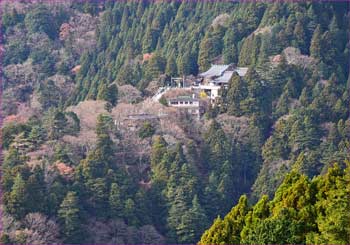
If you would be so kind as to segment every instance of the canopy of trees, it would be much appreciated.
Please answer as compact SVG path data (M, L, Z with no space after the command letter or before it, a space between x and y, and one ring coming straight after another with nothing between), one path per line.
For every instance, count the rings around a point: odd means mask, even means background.
M1 168L1 188L3 195L4 228L0 237L2 244L94 243L99 244L169 243L237 244L282 243L349 244L349 167L344 162L349 159L350 147L349 5L341 2L296 2L170 1L106 1L67 1L63 3L35 3L23 1L17 4L6 3L2 14L3 80L1 114L5 118L1 138L4 159ZM119 106L126 108L124 114L142 111L151 94L173 76L195 75L209 68L212 63L231 63L249 68L245 76L233 75L226 88L222 88L217 103L211 104L203 117L199 120L157 104L151 104L175 114L174 121L146 120L129 130L122 130L116 119L125 116ZM135 92L137 99L121 99L129 96L127 91ZM89 102L85 112L78 102ZM163 96L160 102L167 106L167 98Z

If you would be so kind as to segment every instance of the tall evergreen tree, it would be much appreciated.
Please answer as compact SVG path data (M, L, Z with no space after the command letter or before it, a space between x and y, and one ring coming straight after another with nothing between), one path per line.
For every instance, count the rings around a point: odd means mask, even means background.
M242 196L239 201L237 205L227 214L223 220L219 218L215 220L214 224L204 233L199 243L202 244L239 244L241 239L240 238L240 234L243 228L245 220L245 217L249 209L246 196Z
M14 180L11 192L7 193L5 193L4 200L5 205L6 209L7 212L15 217L15 218L20 219L24 217L28 211L27 206L27 201L28 201L27 197L27 193L26 184L21 175L22 174L17 174Z
M315 58L318 59L322 58L321 57L321 52L322 48L321 43L322 38L321 40L322 35L321 30L321 26L319 25L317 25L317 27L314 31L311 41L310 50L310 55Z
M62 234L65 242L68 243L78 244L83 242L84 238L81 226L82 224L82 218L81 213L80 206L76 192L68 192L66 196L60 206L60 208L58 211L58 216L62 224L63 229Z
M167 152L167 148L166 147L167 145L163 137L159 136L157 136L154 141L152 145L151 156L151 160L152 178L160 180L165 180L167 177L166 168L165 164L167 163L163 161L162 160L164 156Z
M27 183L27 194L29 197L27 202L28 208L31 212L43 212L45 209L46 205L46 191L43 171L40 167L36 167L34 170L33 174L28 178Z
M294 38L295 46L299 48L303 54L305 54L307 50L306 43L307 40L304 28L304 24L300 21L299 20L295 26L294 31Z
M204 211L199 203L198 198L199 197L195 196L192 202L192 207L182 215L180 224L177 228L177 232L179 237L179 242L182 243L188 243L192 241L195 241L199 239L201 234L207 226L208 222L207 217Z
M111 211L111 217L122 217L123 206L124 206L123 202L120 188L117 183L112 183L111 185L109 197L109 204Z
M242 115L241 104L240 104L246 97L248 93L246 83L242 80L238 74L235 74L230 80L227 94L226 98L227 102L227 111L229 114L238 116Z
M224 38L224 43L223 54L224 62L227 64L233 63L237 63L238 59L238 53L236 41L236 35L233 29L230 29L226 31Z
M178 72L177 70L177 66L175 58L173 54L172 55L171 54L167 60L166 66L165 73L170 76L176 76Z

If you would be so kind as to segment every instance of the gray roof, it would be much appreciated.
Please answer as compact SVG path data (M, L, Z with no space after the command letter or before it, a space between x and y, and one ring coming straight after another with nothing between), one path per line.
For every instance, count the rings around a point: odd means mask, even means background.
M248 68L246 67L238 67L234 70L238 73L238 75L242 77L245 76L246 72L247 74Z
M210 69L207 71L200 74L199 75L203 77L208 77L221 76L225 70L226 71L229 67L229 65L212 65Z
M213 81L216 83L228 83L232 76L234 72L235 71L225 71L223 75Z

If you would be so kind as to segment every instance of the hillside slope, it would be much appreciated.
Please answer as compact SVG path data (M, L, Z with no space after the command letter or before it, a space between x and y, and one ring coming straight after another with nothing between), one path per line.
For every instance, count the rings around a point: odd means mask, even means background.
M3 193L4 227L1 238L3 243L195 243L216 217L225 215L238 200L247 213L251 209L240 196L245 193L250 202L266 203L275 196L267 212L264 225L240 234L249 217L245 214L228 222L216 221L203 243L219 242L213 230L228 226L228 243L253 242L295 243L328 241L343 243L344 237L326 238L329 227L323 227L333 216L322 217L321 202L332 202L326 197L318 197L313 191L322 192L314 186L336 172L341 183L348 181L342 171L349 156L350 123L349 28L349 7L347 3L232 2L226 1L107 1L23 2L1 1L3 11L1 31L4 35L1 46L5 50L2 63L4 77L1 108L3 161L1 185ZM158 102L151 97L173 77L194 79L212 64L229 64L249 68L244 76L233 75L215 103L206 100L205 113L199 118L166 104L173 97L192 96L192 92L180 88L169 90ZM300 204L285 212L276 208L284 199L277 194L288 180L302 183L309 193L291 200L307 199L317 215L305 221ZM278 231L266 238L264 233L276 225L295 224L295 237ZM256 231L263 240L253 240ZM232 216L242 212L235 207ZM321 176L310 182L307 177ZM330 168L338 161L339 168ZM343 214L340 209L331 215ZM307 226L307 232L298 231ZM281 240L270 238L281 236Z

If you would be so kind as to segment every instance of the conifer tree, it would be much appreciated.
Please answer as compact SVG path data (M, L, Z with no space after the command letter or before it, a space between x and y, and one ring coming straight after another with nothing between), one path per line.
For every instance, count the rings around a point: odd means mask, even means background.
M262 223L265 219L269 217L269 200L267 195L264 195L254 206L252 210L248 212L248 213L245 219L245 225L241 233L242 240L241 242L245 244L255 243L265 235L261 233L260 228Z
M238 75L239 74L235 74L230 80L227 94L226 98L227 102L227 111L229 114L238 116L242 115L241 104L240 106L241 101L245 99L248 93L246 84L245 83Z
M109 216L109 212L107 212L108 204L108 192L106 180L105 178L97 178L93 179L89 179L85 184L87 193L87 201L89 205L90 208L95 212L97 216L102 217L107 217Z
M286 93L284 92L280 97L277 103L276 108L275 114L276 118L280 118L279 117L288 113L289 106L290 100L288 93Z
M138 223L138 221L135 214L135 205L134 201L130 198L129 198L125 201L124 212L124 218L126 219L127 223L128 224L132 226L136 226Z
M191 51L187 50L182 56L181 54L177 62L178 71L179 75L196 75L198 71L198 67L196 62L196 58L194 54Z
M319 192L317 195L317 201L315 205L317 209L318 213L316 220L318 232L308 234L307 239L308 243L345 244L350 242L350 219L348 210L350 209L350 203L348 198L350 193L349 185L350 181L349 174L349 164L345 171L341 170L337 164L334 167L330 168L324 178L319 177L316 181Z
M117 99L118 90L116 84L111 84L113 85L107 86L104 82L100 82L102 83L99 85L97 97L98 100L103 100L107 101L113 105L114 106L116 105Z
M184 189L180 187L178 187L175 191L173 199L170 204L170 209L169 207L167 222L169 230L168 236L172 241L177 242L180 237L177 228L181 225L182 219L181 220L182 215L180 214L184 214L189 208L189 204L186 201L186 194L184 193Z
M13 147L10 147L9 151L8 151L2 164L2 173L1 184L3 189L2 189L5 193L5 194L10 192L15 178L14 170L17 168L17 169L25 163L26 158L22 156L19 152L17 148Z
M160 75L164 73L166 66L166 61L164 57L162 56L157 52L155 52L152 56L148 62L146 70L146 76L150 79L157 79Z
M224 43L223 54L224 62L227 64L234 63L236 64L238 60L238 52L236 42L236 38L235 33L233 29L230 29L226 31L224 38Z
M198 61L200 71L204 71L208 69L210 66L212 57L211 57L210 53L213 49L213 46L209 37L206 35L202 41L200 45L200 48L199 52Z
M222 203L223 200L222 195L218 190L218 184L219 186L217 175L213 172L209 175L208 184L204 191L204 200L203 205L205 209L209 219L210 220L214 219L218 215L222 213L222 208L217 204Z
M172 55L171 54L167 60L166 66L165 73L170 76L176 76L178 72L177 70L177 66L175 58L173 54Z
M14 180L11 192L5 194L4 198L4 202L6 209L7 212L15 217L15 218L20 219L24 217L26 215L27 211L27 193L26 184L21 175L22 174L17 174Z
M28 178L27 183L27 195L30 196L29 200L27 201L28 209L32 212L40 212L44 211L45 206L46 202L46 191L44 178L44 174L42 169L38 167L37 166L34 170L32 175Z
M245 217L249 209L247 201L247 197L243 195L239 200L238 204L227 214L223 220L217 218L214 223L203 235L199 243L202 244L239 244L241 240L240 234L244 226Z
M53 111L53 115L51 116L54 118L49 118L48 122L49 126L48 131L48 138L52 140L55 140L60 138L64 134L67 124L67 119L63 112L59 111Z
M309 87L304 87L300 95L299 100L302 106L306 107L307 106L311 103L311 91L307 88Z
M227 139L223 130L218 122L214 120L210 126L210 127L207 133L206 131L205 137L205 141L207 145L208 148L205 149L205 156L210 168L211 169L218 171L219 170L221 166L225 161L230 159L230 155L231 153L229 141Z
M256 69L259 73L264 79L268 79L269 77L269 71L271 68L269 57L273 54L274 50L273 43L273 38L269 35L264 35L261 39L261 46L260 46L258 58L257 57Z
M317 25L316 29L315 29L311 40L310 51L310 55L315 58L318 59L322 58L321 57L321 52L322 48L321 43L321 26L319 25Z
M159 180L165 177L164 168L166 166L163 166L164 162L162 160L167 151L166 147L167 145L163 137L159 136L156 136L154 142L152 145L151 156L151 161L152 177Z
M77 195L75 192L68 192L66 196L60 206L60 208L58 211L58 216L62 224L63 229L62 234L66 243L81 243L85 240L81 229L82 219L81 212Z
M207 222L208 222L206 215L199 202L198 199L197 194L193 199L192 203L192 207L182 215L181 220L179 227L177 227L177 233L179 238L179 242L182 243L188 243L192 241L195 241L199 239L201 234L207 226Z
M109 204L111 211L111 217L115 218L116 217L120 217L124 216L122 214L124 205L122 199L121 191L120 188L117 183L112 183L111 185L109 197Z
M300 21L299 20L295 26L293 36L294 34L294 40L296 47L298 47L301 51L301 53L305 54L307 50L306 43L307 40L304 28L304 24Z

